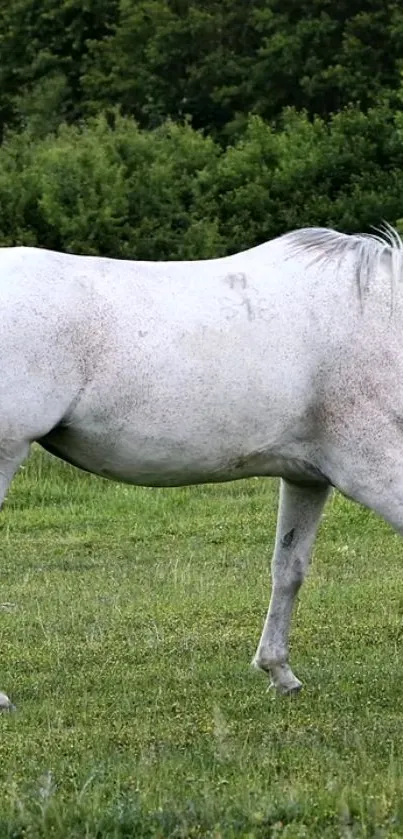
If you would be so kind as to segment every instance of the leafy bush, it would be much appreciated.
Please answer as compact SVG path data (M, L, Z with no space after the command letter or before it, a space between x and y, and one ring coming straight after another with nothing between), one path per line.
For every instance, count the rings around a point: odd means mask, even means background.
M352 107L333 117L328 124L318 118L312 122L306 114L299 114L292 110L285 113L281 130L276 130L256 116L251 118L244 136L237 144L222 154L214 171L203 173L204 196L200 198L198 210L201 214L204 202L208 213L216 212L219 231L228 251L237 251L295 228L312 225L332 226L347 231L366 230L386 219L393 223L403 212L402 180L403 174L403 145L401 140L400 115L396 116L384 105L365 114Z
M178 125L168 122L152 131L141 130L130 117L101 115L80 126L61 126L55 134L36 140L28 129L21 134L10 134L0 148L0 244L35 244L66 251L142 259L207 258L247 248L291 229L307 225L325 225L348 231L367 230L385 219L393 223L403 217L403 115L384 103L365 114L356 108L349 107L326 122L289 109L276 129L258 117L251 117L241 138L226 150L188 125Z
M29 132L10 136L0 149L0 244L34 244L72 252L142 259L167 259L174 256L179 258L212 255L220 246L214 220L198 221L193 228L193 241L189 236L197 180L204 168L213 164L218 152L212 141L204 138L188 126L178 126L168 123L154 132L141 131L133 120L116 115L113 126L102 116L91 121L85 127L62 126L55 135L34 142Z

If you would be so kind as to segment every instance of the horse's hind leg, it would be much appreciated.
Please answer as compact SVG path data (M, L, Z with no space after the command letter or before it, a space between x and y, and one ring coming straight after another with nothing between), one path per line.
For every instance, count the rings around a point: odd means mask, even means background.
M18 444L14 443L2 444L0 440L0 509L1 507L13 477L21 464L29 454L29 443L24 442ZM9 710L13 710L13 706L6 694L0 692L0 711Z
M294 675L288 664L288 638L292 611L296 596L306 574L313 545L323 509L330 490L328 486L316 485L303 486L281 480L280 497L275 546L272 562L272 590L269 608L262 634L254 660L254 665L270 674L274 686L282 693L290 693L300 689L301 683Z

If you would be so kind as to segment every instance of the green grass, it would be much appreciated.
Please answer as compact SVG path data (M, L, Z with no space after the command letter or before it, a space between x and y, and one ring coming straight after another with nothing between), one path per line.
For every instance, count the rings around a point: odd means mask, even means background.
M403 623L403 547L399 538L371 514L336 496L328 506L316 546L312 572L303 589L293 623L291 662L305 689L291 701L266 692L266 678L250 668L269 601L268 568L276 520L277 482L259 480L207 487L161 490L129 488L90 477L36 451L14 482L1 517L0 615L1 685L17 705L17 713L0 715L0 838L44 837L88 839L160 837L262 838L269 837L403 837L403 748L401 654Z

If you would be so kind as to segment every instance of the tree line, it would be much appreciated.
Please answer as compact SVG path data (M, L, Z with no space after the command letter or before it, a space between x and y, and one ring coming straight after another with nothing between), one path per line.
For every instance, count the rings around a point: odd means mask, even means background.
M0 244L33 244L65 250L137 258L202 258L237 251L301 225L326 225L349 231L366 230L386 219L398 225L403 217L403 90L401 76L403 56L403 7L399 1L313 0L147 0L12 0L0 10Z

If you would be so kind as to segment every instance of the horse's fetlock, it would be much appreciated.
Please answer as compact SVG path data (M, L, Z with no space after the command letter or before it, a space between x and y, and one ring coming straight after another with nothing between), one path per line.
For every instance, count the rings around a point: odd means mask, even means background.
M283 650L270 650L268 651L257 652L253 660L253 666L258 669L269 672L275 667L285 664L287 660L287 651Z

